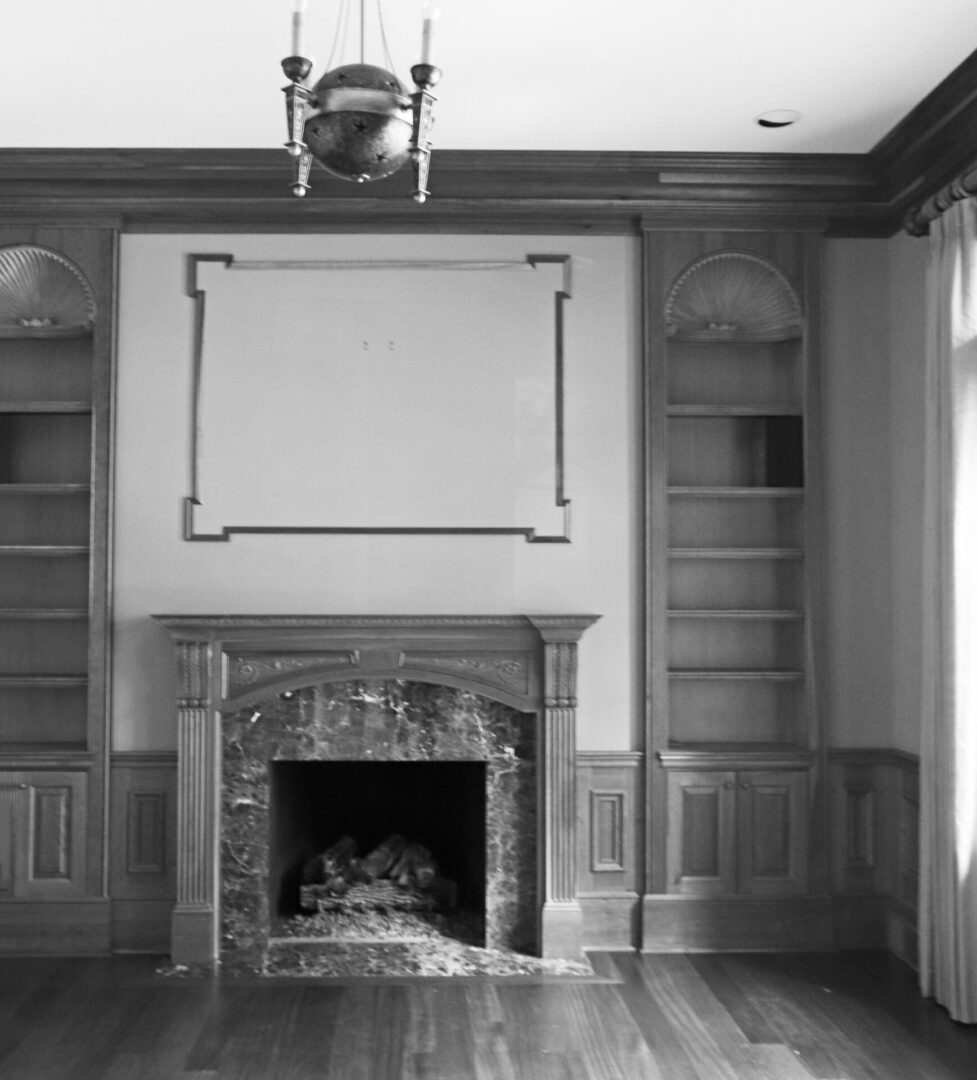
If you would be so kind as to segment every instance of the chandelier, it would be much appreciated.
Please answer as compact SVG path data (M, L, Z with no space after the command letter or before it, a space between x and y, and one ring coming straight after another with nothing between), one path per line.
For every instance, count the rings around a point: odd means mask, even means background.
M313 157L333 175L359 183L390 177L410 159L414 176L413 199L422 204L430 194L426 189L431 153L430 133L433 123L433 89L442 73L432 62L437 8L426 7L423 18L421 60L410 69L416 89L411 95L393 72L387 45L379 0L376 11L386 68L365 63L365 0L359 0L359 61L332 68L332 55L322 76L310 87L308 80L314 63L304 55L304 14L309 0L293 0L292 25L292 54L282 61L282 68L290 83L285 87L288 139L285 145L293 164L292 193L303 197L309 189L309 176ZM333 52L345 40L356 0L341 0Z

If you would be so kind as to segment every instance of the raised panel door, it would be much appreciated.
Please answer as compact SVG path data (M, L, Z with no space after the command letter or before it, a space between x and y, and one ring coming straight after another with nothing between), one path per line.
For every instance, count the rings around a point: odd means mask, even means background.
M748 895L765 896L802 894L807 889L807 773L799 771L767 772L766 771L739 772L737 795L739 891Z
M682 772L669 775L668 891L691 896L712 896L729 894L735 890L736 853L734 804L736 793L734 774L727 772Z

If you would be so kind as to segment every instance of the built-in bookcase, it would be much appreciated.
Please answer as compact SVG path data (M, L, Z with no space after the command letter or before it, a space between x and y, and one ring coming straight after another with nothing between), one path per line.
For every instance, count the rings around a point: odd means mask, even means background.
M665 303L665 418L666 436L668 745L682 747L737 744L807 747L809 743L804 687L806 658L804 565L805 543L805 360L801 304L793 286L775 262L747 249L704 253L678 274Z
M85 749L87 742L93 349L94 299L82 273L65 257L40 245L13 245L0 250L0 270L6 287L0 332L0 734L5 748L58 746Z
M804 544L804 421L800 388L801 344L796 321L783 329L786 341L749 341L750 329L703 330L673 325L667 346L668 617L669 744L742 743L807 746L803 685L805 661L803 564ZM750 262L760 275L775 273L760 262Z
M106 739L108 465L114 236L101 230L33 230L0 232L0 859L5 869L0 882L0 922L19 919L17 904L39 899L77 902L82 896L100 896ZM60 920L55 916L42 934L57 940ZM63 927L69 937L79 931Z
M708 898L739 895L796 896L808 887L807 836L818 743L812 568L816 560L812 539L817 469L813 464L812 357L808 312L812 285L810 246L802 237L688 233L647 235L649 298L648 406L649 426L649 744L655 753L649 808L652 837L650 891Z

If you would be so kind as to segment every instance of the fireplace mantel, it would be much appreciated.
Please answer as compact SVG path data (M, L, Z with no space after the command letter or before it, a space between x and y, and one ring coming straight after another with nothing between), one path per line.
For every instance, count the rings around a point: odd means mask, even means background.
M178 780L177 899L172 922L171 956L176 963L214 963L219 957L220 724L222 715L283 691L325 682L387 678L431 682L473 691L540 718L540 873L539 952L546 957L576 957L581 950L581 911L576 897L575 818L575 737L577 641L599 615L447 616L156 615L174 639L178 673Z

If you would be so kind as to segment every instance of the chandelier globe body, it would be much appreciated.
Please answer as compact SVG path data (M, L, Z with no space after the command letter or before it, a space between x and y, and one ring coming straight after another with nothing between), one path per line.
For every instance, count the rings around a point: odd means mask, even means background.
M385 178L399 170L409 160L412 134L412 103L402 83L394 74L374 65L360 63L344 65L325 73L312 88L319 109L306 122L304 131L306 143L314 158L332 174L351 181L364 182Z

